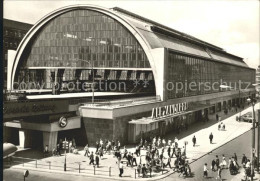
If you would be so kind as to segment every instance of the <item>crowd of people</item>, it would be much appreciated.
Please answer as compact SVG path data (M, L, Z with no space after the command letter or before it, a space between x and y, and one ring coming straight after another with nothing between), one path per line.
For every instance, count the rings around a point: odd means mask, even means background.
M184 176L189 176L191 171L190 170L189 163L186 159L185 147L180 148L178 143L178 139L170 140L161 139L160 137L154 137L151 142L141 139L139 144L135 148L132 152L128 150L125 146L122 149L119 141L115 142L114 140L111 141L107 140L103 141L102 139L96 142L96 152L90 152L88 144L84 147L84 155L90 158L89 164L95 164L98 168L100 161L104 154L109 154L113 153L119 168L120 173L119 176L122 176L123 172L123 163L126 163L126 167L136 167L138 175L142 175L142 177L146 177L150 172L158 172L167 167L168 167L179 173ZM171 161L173 157L176 160ZM141 150L143 151L141 156Z

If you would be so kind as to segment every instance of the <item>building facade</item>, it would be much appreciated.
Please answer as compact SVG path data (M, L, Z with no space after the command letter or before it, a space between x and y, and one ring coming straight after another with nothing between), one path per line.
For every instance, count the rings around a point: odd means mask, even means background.
M25 23L7 19L3 19L3 60L3 74L4 84L3 86L5 90L7 85L6 83L7 79L7 59L8 55L7 54L8 50L16 50L19 44L25 35L32 26L31 24Z
M137 141L142 137L148 137L156 135L163 135L170 131L177 131L184 125L207 119L209 115L229 108L233 106L239 107L244 104L246 97L254 95L255 70L248 67L242 58L228 53L221 48L127 11L120 8L105 9L97 6L76 5L59 9L45 16L32 27L23 40L17 51L12 53L9 60L14 63L8 68L8 88L12 90L17 89L26 89L21 84L26 85L33 83L31 88L36 90L38 86L47 91L57 84L60 91L69 91L69 84L77 82L81 88L76 92L87 92L91 90L82 88L86 84L102 82L102 86L95 86L95 92L111 92L112 88L105 87L105 83L114 84L113 92L121 92L154 96L147 98L143 97L133 101L127 100L116 102L104 102L100 104L82 105L76 104L72 110L70 102L65 104L70 107L56 116L70 112L74 115L81 118L76 120L79 125L73 128L79 128L81 133L85 135L84 141L93 145L98 138L119 140L124 144ZM50 124L58 124L59 121L50 121L53 113L46 112L50 114L43 123L51 129L39 129L48 133L44 134L46 139L52 139L48 145L56 145L61 129L52 129ZM5 126L20 128L22 126L9 121ZM34 126L26 120L27 129L32 130ZM229 86L229 89L220 89L221 85ZM119 83L126 85L124 89L120 89ZM243 89L243 95L238 94ZM25 136L30 134L23 132Z

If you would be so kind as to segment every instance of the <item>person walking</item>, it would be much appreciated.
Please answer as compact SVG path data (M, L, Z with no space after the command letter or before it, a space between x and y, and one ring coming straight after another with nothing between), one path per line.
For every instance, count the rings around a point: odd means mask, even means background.
M168 151L168 155L170 158L171 154L171 146L168 146L167 153Z
M165 167L169 166L171 169L171 158L172 157L168 156L167 162L165 166Z
M244 168L247 162L247 158L244 153L241 161L241 165L242 164Z
M85 152L84 156L88 155L86 156L89 157L88 153L89 154L90 153L89 150L88 144L86 144L86 146L84 148Z
M215 159L213 159L211 165L211 170L214 171L215 171L215 167L216 163Z
M146 167L144 163L142 167L142 172L143 178L146 177L147 168Z
M124 172L123 168L123 164L122 160L119 164L119 173L120 171L119 177L122 177L123 172Z
M216 114L216 119L217 123L219 119L219 115L217 114Z
M95 161L98 169L99 166L99 155L97 153L95 157Z
M211 134L209 136L210 144L212 144L213 136L212 131Z
M60 144L57 144L57 153L60 157L61 155L61 149Z
M220 161L218 157L218 155L216 155L216 161L215 159L216 165L217 169L220 165Z
M93 164L94 166L94 156L92 151L89 158L90 158L90 160L89 165Z
M207 163L205 163L203 169L203 177L207 177L206 178L208 177L208 172Z
M192 137L193 147L195 147L196 143L196 139L195 134L193 138Z
M136 159L137 155L134 153L132 153L132 167L135 162L135 166L137 166L137 162Z
M219 167L221 166L217 167L217 175L216 180L220 180L219 179L222 181L221 175L222 171L221 167Z

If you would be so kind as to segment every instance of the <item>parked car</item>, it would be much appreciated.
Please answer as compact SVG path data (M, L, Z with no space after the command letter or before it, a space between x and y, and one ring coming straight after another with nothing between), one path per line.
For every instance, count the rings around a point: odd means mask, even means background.
M247 113L241 116L242 121L243 121L247 122L252 123L253 117L253 116L252 112L247 112Z

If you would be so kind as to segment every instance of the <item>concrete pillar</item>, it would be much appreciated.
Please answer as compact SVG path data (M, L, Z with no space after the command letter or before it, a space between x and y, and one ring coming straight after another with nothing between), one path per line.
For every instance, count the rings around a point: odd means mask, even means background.
M32 146L32 137L33 135L31 134L31 130L19 130L19 143L20 147L24 148L28 148Z
M49 148L49 151L52 151L55 147L56 149L57 141L58 132L43 132L43 147L44 149L47 144Z

